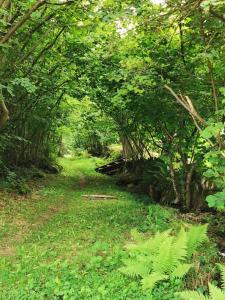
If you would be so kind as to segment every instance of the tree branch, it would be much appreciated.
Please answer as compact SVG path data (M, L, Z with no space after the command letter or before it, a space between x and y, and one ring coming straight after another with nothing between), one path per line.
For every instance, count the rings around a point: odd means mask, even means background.
M221 15L214 11L210 5L209 11L211 14L212 15L220 20L220 21L225 22L225 16L223 15Z
M6 0L0 0L0 9L2 7L5 1Z
M164 86L173 96L177 101L177 102L185 108L193 119L193 120L197 121L201 124L206 124L206 122L198 113L194 107L193 103L192 102L188 96L184 96L180 94L179 96L174 92L172 88L167 85L164 85ZM195 124L196 126L196 123Z
M3 44L9 41L9 40L15 33L30 17L33 13L34 12L39 9L39 8L45 4L46 4L46 0L38 0L21 18L15 25L11 27L5 35L1 38L0 43Z
M33 34L38 30L48 21L52 19L55 15L55 13L50 13L52 14L47 15L44 19L33 28L32 29L28 34L28 35L21 49L21 51L23 51L29 42Z
M32 64L32 67L34 67L38 61L42 56L43 54L54 46L58 39L65 29L67 27L63 27L58 33L52 42L50 43L44 48L42 50L39 54L34 60Z

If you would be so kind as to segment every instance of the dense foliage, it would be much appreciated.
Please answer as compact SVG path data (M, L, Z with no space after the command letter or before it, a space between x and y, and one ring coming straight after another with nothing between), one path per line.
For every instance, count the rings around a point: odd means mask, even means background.
M1 131L0 152L1 174L5 174L9 166L34 164L42 167L59 152L62 145L62 136L66 133L65 126L72 128L74 123L75 140L74 146L89 149L91 153L96 155L104 152L106 147L120 138L125 158L140 159L151 157L157 151L169 169L171 186L174 194L173 201L187 208L201 206L206 195L193 200L193 189L202 189L201 182L196 188L193 182L200 182L203 175L210 182L214 182L214 190L223 193L208 199L210 206L222 208L224 204L224 127L224 41L224 0L202 1L195 0L187 1L174 0L160 1L87 1L43 0L22 2L14 0L1 0L0 5L0 77ZM71 108L66 103L69 96L78 100L87 99L95 103L89 110L77 113L83 118L87 131L80 135L78 122L67 124L71 117Z

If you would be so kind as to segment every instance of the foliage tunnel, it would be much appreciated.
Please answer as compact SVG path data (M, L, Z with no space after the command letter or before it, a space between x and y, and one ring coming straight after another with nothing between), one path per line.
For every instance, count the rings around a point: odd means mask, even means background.
M224 193L224 117L225 113L224 104L225 89L224 84L224 0L178 0L156 1L142 0L104 1L40 0L34 1L0 0L0 129L1 133L0 146L1 175L5 176L8 168L13 166L30 165L43 166L58 154L65 127L73 127L76 137L76 146L82 145L82 136L76 135L79 131L78 118L85 120L82 126L86 126L86 140L93 141L96 148L93 154L99 153L99 142L102 147L119 139L123 146L123 152L126 159L141 160L158 155L167 167L167 178L173 191L173 201L178 202L188 209L200 207L207 191ZM224 207L224 197L217 193L214 197L209 198L210 206ZM86 103L86 108L81 112L79 102Z

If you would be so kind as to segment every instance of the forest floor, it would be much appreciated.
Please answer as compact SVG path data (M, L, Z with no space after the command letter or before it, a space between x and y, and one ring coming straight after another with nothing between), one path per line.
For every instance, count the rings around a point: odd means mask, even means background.
M120 189L115 183L113 178L98 174L93 169L103 162L99 159L93 158L85 159L64 159L60 161L64 168L63 172L59 175L47 175L45 179L38 181L32 193L25 197L1 193L0 210L0 300L21 299L88 299L98 300L137 299L146 299L141 290L140 282L124 277L118 270L124 254L123 246L130 237L132 227L144 232L147 230L153 232L177 226L184 221L176 219L177 214L175 210L154 205L147 206L142 203L141 198ZM170 289L168 285L160 289L155 299L173 300L174 286ZM84 194L104 194L116 196L115 200L89 200L83 197ZM213 246L207 250L209 256L214 257L215 251ZM198 279L203 283L208 274Z

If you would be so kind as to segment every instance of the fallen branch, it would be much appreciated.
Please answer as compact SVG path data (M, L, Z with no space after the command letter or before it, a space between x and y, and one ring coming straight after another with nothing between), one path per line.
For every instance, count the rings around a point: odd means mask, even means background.
M183 94L178 95L174 92L172 88L167 85L163 86L171 93L180 105L181 105L186 109L193 120L194 123L196 127L199 131L200 133L202 130L200 126L201 125L202 125L206 127L207 125L206 121L200 116L194 107L193 103L192 102L188 96L181 95ZM225 148L225 145L221 144L220 136L216 137L217 143L221 146L219 147ZM213 148L215 146L210 139L206 139L210 144ZM222 152L221 152L224 158L225 156Z
M117 199L117 198L116 196L104 195L95 194L93 195L84 195L81 197L92 199Z
M74 3L74 0L58 0L58 2L53 3L55 2L46 2L46 4L51 5L65 5Z
M178 103L184 107L187 112L188 110L188 112L192 118L195 124L199 131L200 129L201 131L200 127L197 122L198 122L202 125L206 125L206 121L199 115L194 106L192 102L188 96L185 96L181 94L179 95L174 92L172 88L167 85L163 86L166 88L177 101Z

